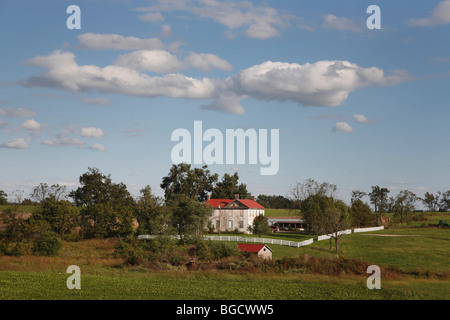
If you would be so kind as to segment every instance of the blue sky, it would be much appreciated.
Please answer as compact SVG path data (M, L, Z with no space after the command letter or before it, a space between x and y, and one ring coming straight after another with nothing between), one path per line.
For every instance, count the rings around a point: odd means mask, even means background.
M440 1L238 1L194 0L172 1L39 1L0 1L1 70L0 75L0 188L6 191L23 190L27 196L33 187L41 182L65 184L69 189L77 187L78 177L90 167L96 167L117 182L124 182L135 196L145 185L150 185L156 194L162 195L159 185L172 164L171 150L177 144L170 139L174 129L183 128L193 132L194 120L202 120L204 129L280 129L280 165L277 175L263 176L259 174L260 165L211 165L209 169L220 174L237 172L252 194L286 194L292 184L309 179L337 184L341 198L348 201L352 190L370 191L371 186L378 185L389 188L392 196L405 188L422 196L425 192L448 191L450 174L450 104L450 0ZM368 5L378 5L381 10L381 30L369 30L366 25ZM73 3L81 8L81 29L68 30L66 8Z

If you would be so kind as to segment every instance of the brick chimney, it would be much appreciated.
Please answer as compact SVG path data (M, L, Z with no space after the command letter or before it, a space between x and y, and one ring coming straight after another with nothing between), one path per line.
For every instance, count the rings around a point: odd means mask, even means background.
M211 195L209 193L207 196L207 200L208 202L211 198Z
M254 201L255 201L255 196L251 196L251 200Z
M239 194L235 194L235 200L239 200Z

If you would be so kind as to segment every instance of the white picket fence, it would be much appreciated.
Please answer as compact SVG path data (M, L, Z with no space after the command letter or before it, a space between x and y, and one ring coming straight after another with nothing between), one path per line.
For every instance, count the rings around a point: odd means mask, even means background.
M365 232L377 231L385 229L384 228L384 226L380 226L380 227L361 228L357 228L353 230L354 233Z
M318 237L317 241L321 241L323 240L330 239L330 238L335 236L335 233L331 234L325 235L318 236ZM352 232L352 230L350 229L346 229L348 230L338 231L338 236L347 234L351 234Z
M268 244L272 244L283 245L291 247L300 247L308 245L313 243L313 238L303 241L299 242L277 239L262 238L248 237L224 236L205 236L206 239L214 240L219 241L227 241L246 242L257 243Z
M309 245L313 243L313 238L303 241L299 242L277 239L262 238L250 237L228 236L205 236L203 238L218 241L223 241L246 242L254 243L271 244L282 245L292 247L301 247ZM383 230L384 226L379 227L363 228L357 228L353 230L353 233L368 232L375 231ZM323 235L318 236L317 241L329 239L335 234L331 234ZM137 239L151 239L157 237L154 235L139 235ZM346 229L348 230L339 231L337 235L344 235L352 233L352 229Z
M299 242L277 239L262 238L250 237L226 236L204 236L205 239L213 240L218 241L223 241L244 242L255 243L270 244L274 244L287 246L292 247L300 247L312 244L313 242L313 238L303 241ZM137 239L151 239L157 237L154 235L139 235Z

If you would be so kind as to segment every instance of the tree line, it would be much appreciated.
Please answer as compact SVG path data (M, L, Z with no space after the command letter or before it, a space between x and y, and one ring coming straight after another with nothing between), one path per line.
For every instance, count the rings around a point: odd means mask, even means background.
M238 174L224 174L220 181L218 174L212 173L207 167L193 168L187 164L180 164L171 166L168 174L163 178L160 186L164 191L164 197L159 197L153 194L150 186L141 189L137 199L132 196L123 182L113 182L110 175L105 175L96 168L91 168L79 177L80 187L74 190L67 191L65 186L42 183L34 187L29 199L23 199L23 192L15 191L10 206L1 213L1 222L7 228L0 233L4 251L12 250L11 245L15 243L18 250L26 247L30 249L40 238L58 245L57 239L73 240L94 238L125 237L136 232L142 234L177 235L181 241L187 241L191 238L198 238L204 232L209 217L214 209L203 204L208 197L233 199L235 194L239 194L241 199L252 197L245 183L240 183ZM411 191L403 190L395 197L389 197L390 190L375 185L369 193L357 190L353 191L350 206L335 197L337 186L326 182L320 183L309 179L292 186L287 196L275 196L259 195L256 200L267 208L299 209L307 224L309 230L319 234L332 233L353 226L361 227L381 224L382 213L393 212L401 221L410 219L416 209L416 205L420 200L432 211L440 210L445 211L450 208L450 191L434 195L427 192L424 198L420 198ZM28 218L24 220L20 214L20 204L36 203L34 213ZM257 219L252 231L260 233L269 229L260 227L260 219ZM7 194L0 190L0 204L7 204ZM362 200L366 195L375 210Z

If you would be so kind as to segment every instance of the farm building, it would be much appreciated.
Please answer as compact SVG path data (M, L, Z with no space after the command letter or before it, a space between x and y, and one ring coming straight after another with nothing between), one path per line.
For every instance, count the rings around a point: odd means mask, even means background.
M233 231L237 229L240 232L249 233L248 227L252 225L254 218L262 214L264 216L265 208L254 200L254 196L252 199L239 199L239 195L235 195L235 199L207 199L206 204L215 208L215 209L212 215L209 219L215 231Z
M257 254L260 258L268 260L272 260L272 255L273 251L267 245L261 244L238 244L238 247L241 252L248 252L253 254Z
M278 217L267 217L269 225L274 225L278 226L281 231L283 228L296 229L304 229L306 224L304 219L300 216L287 216L283 217L282 216Z

